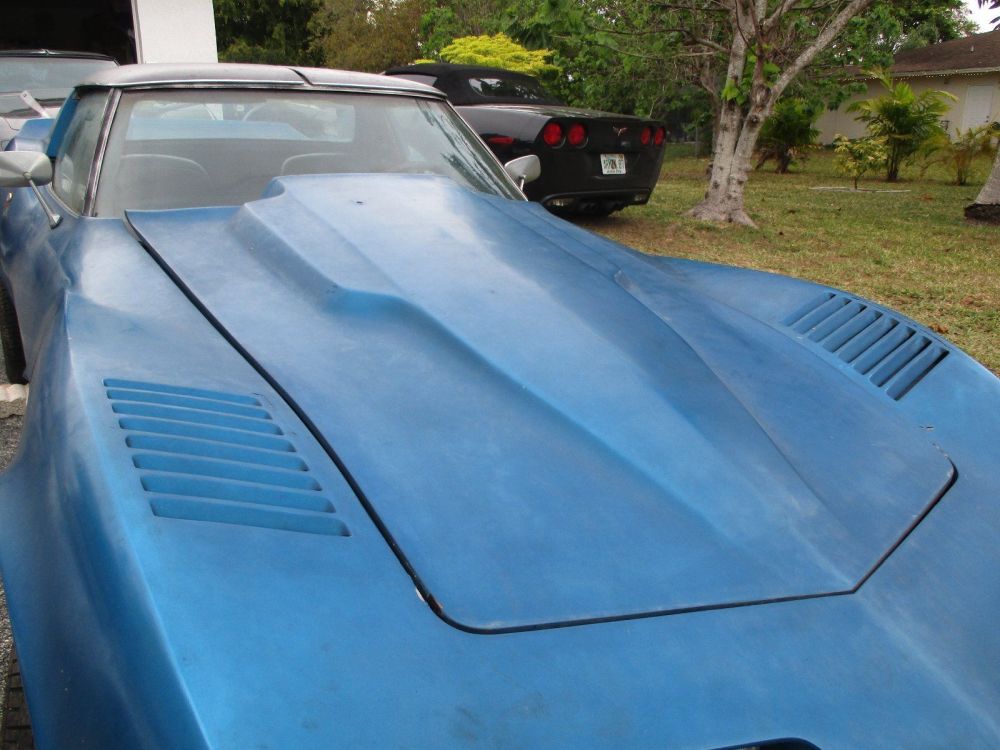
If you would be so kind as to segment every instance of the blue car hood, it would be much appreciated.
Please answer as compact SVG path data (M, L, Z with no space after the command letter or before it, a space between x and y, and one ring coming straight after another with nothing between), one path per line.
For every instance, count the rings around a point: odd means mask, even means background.
M855 590L923 516L953 481L954 467L921 430L901 418L885 395L851 380L778 328L699 294L676 273L643 256L563 224L534 205L480 195L430 175L286 177L273 183L262 199L237 208L128 213L128 220L152 254L235 345L285 396L338 463L430 606L457 627L485 633L845 593Z

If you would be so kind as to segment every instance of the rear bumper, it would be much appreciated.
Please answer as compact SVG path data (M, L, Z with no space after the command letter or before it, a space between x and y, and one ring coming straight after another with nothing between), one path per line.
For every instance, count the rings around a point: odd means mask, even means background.
M575 210L584 210L601 207L620 209L632 205L642 205L648 203L652 192L651 188L636 188L638 189L606 191L599 190L558 192L533 199L552 209Z
M625 175L605 175L601 173L600 154L576 151L546 152L539 153L542 164L542 173L539 179L525 186L526 197L549 207L569 209L598 204L608 208L623 208L630 205L639 205L647 203L659 177L663 153L636 152L626 153L627 171Z

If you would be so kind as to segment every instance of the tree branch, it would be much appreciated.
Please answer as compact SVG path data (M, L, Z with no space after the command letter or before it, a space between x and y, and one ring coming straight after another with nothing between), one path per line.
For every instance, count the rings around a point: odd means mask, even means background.
M770 16L764 21L763 26L764 30L768 32L774 28L779 23L781 19L791 11L799 0L783 0Z
M825 49L842 30L850 20L873 4L874 0L851 0L826 26L811 44L802 51L792 64L784 69L775 83L772 87L776 99L796 76L815 58L818 53Z

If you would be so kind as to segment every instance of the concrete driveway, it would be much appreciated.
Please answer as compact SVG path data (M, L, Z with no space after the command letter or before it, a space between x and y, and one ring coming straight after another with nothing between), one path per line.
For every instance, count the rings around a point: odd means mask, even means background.
M0 404L0 414L10 414L6 416L0 416L0 469L4 469L9 465L17 450L21 431L22 419L20 408L4 409L5 404ZM6 698L6 666L8 662L12 640L5 599L2 588L2 582L0 582L0 716L1 718L4 704L2 698ZM4 370L2 352L0 352L0 384L6 383L6 379L2 374Z

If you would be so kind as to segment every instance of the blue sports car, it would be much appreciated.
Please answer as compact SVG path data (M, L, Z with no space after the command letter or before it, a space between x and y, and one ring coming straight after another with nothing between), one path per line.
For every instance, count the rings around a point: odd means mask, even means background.
M25 743L27 709L38 748L219 749L435 748L714 749L997 748L1000 737L1000 381L948 342L891 310L824 286L762 273L644 255L562 222L520 193L538 163L500 164L436 91L404 79L300 68L216 66L129 66L96 74L78 86L55 122L31 122L0 159L0 250L5 354L31 388L20 455L0 483L0 556L27 704L6 711L5 739Z

